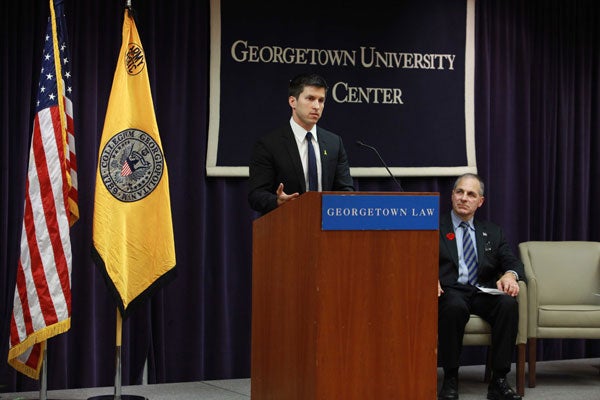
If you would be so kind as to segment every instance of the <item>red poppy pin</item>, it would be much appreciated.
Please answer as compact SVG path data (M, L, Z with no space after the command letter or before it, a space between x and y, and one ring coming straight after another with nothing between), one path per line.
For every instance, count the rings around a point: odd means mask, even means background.
M447 233L446 236L448 240L454 240L455 238L455 234L451 232L449 233Z

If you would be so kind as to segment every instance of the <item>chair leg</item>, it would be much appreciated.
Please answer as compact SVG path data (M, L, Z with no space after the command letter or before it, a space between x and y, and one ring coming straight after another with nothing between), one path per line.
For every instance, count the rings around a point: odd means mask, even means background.
M536 385L536 354L537 338L528 338L528 347L529 357L528 364L529 386L530 388L534 388Z
M491 346L487 346L486 362L484 376L484 382L488 384L491 380L492 368L491 369L492 363L492 355Z
M526 346L524 343L517 345L517 362L516 381L517 391L519 395L524 396L525 371Z

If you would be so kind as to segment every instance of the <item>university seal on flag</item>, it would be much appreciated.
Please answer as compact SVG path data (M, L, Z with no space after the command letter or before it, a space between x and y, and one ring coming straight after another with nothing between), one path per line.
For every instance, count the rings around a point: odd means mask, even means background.
M162 178L164 167L164 158L158 143L149 135L141 130L133 129L127 129L116 134L108 141L101 153L100 157L99 168L102 181L107 190L117 199L124 202L133 202L141 200L150 194L156 187Z

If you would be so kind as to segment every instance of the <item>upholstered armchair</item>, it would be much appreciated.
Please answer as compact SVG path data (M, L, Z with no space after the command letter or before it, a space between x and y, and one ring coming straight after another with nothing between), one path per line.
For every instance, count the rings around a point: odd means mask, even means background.
M525 271L528 282L528 315L529 387L536 387L536 338L565 338L600 339L600 297L596 295L600 292L600 242L558 241L551 242L532 241L519 244L520 255L525 267Z
M519 283L520 290L517 299L519 306L519 313L518 332L516 342L517 349L516 388L517 392L522 396L524 395L525 369L525 363L527 336L527 299L528 295L527 290L527 286L522 280ZM469 320L465 328L465 333L463 339L463 345L474 345L491 346L491 326L477 315L471 315ZM484 382L489 382L491 376L489 347L488 349L488 356L486 363L484 378Z

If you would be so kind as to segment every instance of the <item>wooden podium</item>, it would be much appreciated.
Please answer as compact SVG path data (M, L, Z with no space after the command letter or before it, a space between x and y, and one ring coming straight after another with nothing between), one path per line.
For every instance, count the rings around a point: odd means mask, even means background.
M325 231L321 229L321 193L309 192L256 220L253 224L253 253L251 391L252 400L300 400L437 399L437 295L439 230L353 230ZM383 193L343 192L349 195L439 195L435 193Z

